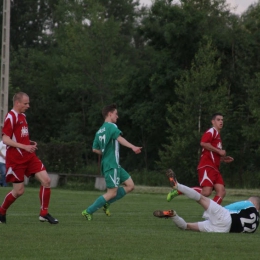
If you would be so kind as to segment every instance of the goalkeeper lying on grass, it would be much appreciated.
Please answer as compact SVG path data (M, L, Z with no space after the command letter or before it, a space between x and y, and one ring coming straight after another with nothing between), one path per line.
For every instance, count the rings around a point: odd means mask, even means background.
M169 210L163 211L158 210L153 213L155 217L164 218L171 218L176 225L178 227L185 230L190 230L204 232L217 232L226 233L230 232L237 233L254 233L259 225L259 219L260 197L256 196L253 196L244 201L240 201L223 207L212 200L200 194L194 190L184 185L178 183L176 177L175 173L170 169L166 173L169 179L171 186L175 189L181 192L187 196L187 197L196 201L204 208L205 212L206 220L204 221L193 223L188 223L182 218L173 210Z

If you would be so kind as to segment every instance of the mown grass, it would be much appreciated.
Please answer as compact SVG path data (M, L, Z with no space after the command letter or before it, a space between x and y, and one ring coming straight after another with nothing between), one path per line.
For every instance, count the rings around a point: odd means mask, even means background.
M152 212L157 209L168 209L173 208L187 221L200 221L203 210L199 205L183 196L179 196L169 203L165 199L169 188L155 188L138 186L135 191L111 206L112 217L106 217L101 210L95 213L93 221L88 222L81 215L81 211L96 199L103 192L93 191L77 191L61 189L53 189L49 212L61 221L57 226L38 222L39 205L38 196L38 188L27 187L25 194L12 205L8 212L6 225L0 224L0 237L1 243L0 256L2 260L17 259L49 259L85 259L94 260L98 259L115 260L127 259L131 260L186 259L224 259L259 259L260 230L253 234L232 234L200 233L178 230L170 220L153 218ZM227 195L222 205L227 204L236 200L244 199L251 195L260 193L258 190L228 190ZM6 193L11 188L0 188L0 200L2 201Z

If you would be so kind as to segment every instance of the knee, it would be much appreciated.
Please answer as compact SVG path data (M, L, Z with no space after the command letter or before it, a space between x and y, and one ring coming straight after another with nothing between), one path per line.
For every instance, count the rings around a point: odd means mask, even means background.
M222 190L216 194L222 198L224 198L226 194L226 190L224 189Z
M208 197L212 194L212 190L203 190L203 188L201 194L206 197Z
M36 179L40 182L42 186L46 188L50 188L51 179L50 178L46 171L46 170L39 172L35 174Z
M102 196L104 197L106 201L110 200L116 197L117 193L117 190L112 192L111 190L107 190L107 192Z
M127 193L132 192L134 189L134 184L129 185L125 186L125 189Z
M134 184L130 187L130 191L133 191L135 187Z
M13 196L17 198L23 195L24 193L24 186L23 188L17 189L12 191Z
M222 198L224 198L226 194L226 191L224 186L222 184L221 186L219 185L215 187L216 193L216 195Z
M111 193L110 194L111 199L116 197L117 195L117 189L115 192Z
M50 186L51 181L49 177L46 177L48 178L44 178L41 182L41 185L46 188L49 188Z

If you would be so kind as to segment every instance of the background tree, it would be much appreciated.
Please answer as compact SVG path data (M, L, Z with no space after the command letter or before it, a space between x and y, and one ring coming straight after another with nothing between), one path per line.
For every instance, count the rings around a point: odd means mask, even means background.
M221 169L227 185L252 185L249 172L253 172L254 180L259 180L257 131L258 123L258 107L257 100L259 89L259 3L251 6L241 17L231 13L225 0L182 0L178 3L170 0L155 0L149 9L141 8L138 1L133 0L97 1L51 0L34 2L27 0L20 3L12 1L11 27L10 109L12 105L11 98L16 91L25 91L30 95L31 107L27 114L30 125L30 131L33 139L46 144L45 149L57 145L60 150L79 144L85 148L80 153L87 164L96 163L96 157L92 155L91 146L94 133L103 121L101 110L103 105L113 102L118 103L119 115L118 127L123 131L126 138L143 147L143 152L138 158L126 149L122 149L123 166L131 170L139 170L145 168L147 172L156 171L174 160L181 172L185 172L190 181L194 181L198 156L200 134L210 126L210 114L219 109L224 112L225 124L222 134L224 148L237 162ZM173 148L174 159L168 149ZM176 159L191 156L189 160ZM223 99L217 101L214 97ZM161 164L155 164L161 159ZM153 183L162 183L154 180Z
M167 121L169 125L167 131L169 135L167 143L163 146L164 150L160 151L160 167L165 168L173 167L176 171L180 173L180 180L190 185L195 185L197 178L196 168L199 160L200 150L199 142L203 132L210 127L210 116L215 112L220 112L225 113L227 110L228 93L226 84L220 79L221 65L217 50L212 46L212 42L206 38L201 44L201 46L192 63L191 70L185 71L180 80L177 81L177 86L175 89L178 101L168 105L169 116Z
M164 132L166 125L165 119L168 113L166 104L179 101L175 91L176 85L176 81L181 78L182 72L191 69L191 63L199 47L200 43L205 36L211 38L213 43L219 51L219 55L225 59L229 59L224 55L229 51L231 54L231 44L229 39L229 35L231 30L229 26L232 17L224 1L214 1L214 5L209 1L181 1L181 5L177 4L172 1L158 0L151 7L150 11L145 15L138 29L139 43L136 47L136 56L137 60L134 69L132 69L126 82L126 86L120 98L123 107L133 124L131 128L132 129L131 136L136 136L137 140L144 148L144 160L146 168L151 169L156 168L155 161L159 159L158 155L158 151L163 143L166 143L166 138L168 134ZM128 157L130 167L133 165L132 158ZM226 45L230 46L228 50Z

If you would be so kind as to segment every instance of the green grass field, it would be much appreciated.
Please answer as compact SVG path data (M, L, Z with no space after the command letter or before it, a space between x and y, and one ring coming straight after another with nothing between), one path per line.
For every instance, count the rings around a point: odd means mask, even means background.
M199 205L183 196L179 196L169 203L166 200L166 195L170 188L159 188L137 187L135 191L111 206L111 217L107 217L101 210L95 213L93 221L88 222L81 215L81 211L96 199L103 192L91 191L75 191L60 189L53 189L49 212L61 221L57 226L39 222L38 217L39 210L38 189L26 187L26 193L12 205L8 212L6 225L0 223L0 260L23 259L51 260L64 259L85 259L94 260L98 259L111 260L133 260L138 259L142 260L193 259L217 260L236 259L259 259L260 227L255 234L229 234L201 233L179 230L169 219L158 219L153 216L152 212L157 209L174 209L187 221L200 221L203 210ZM238 200L242 200L260 191L238 190L228 190L227 195L222 205ZM10 188L0 188L0 198L1 202Z

